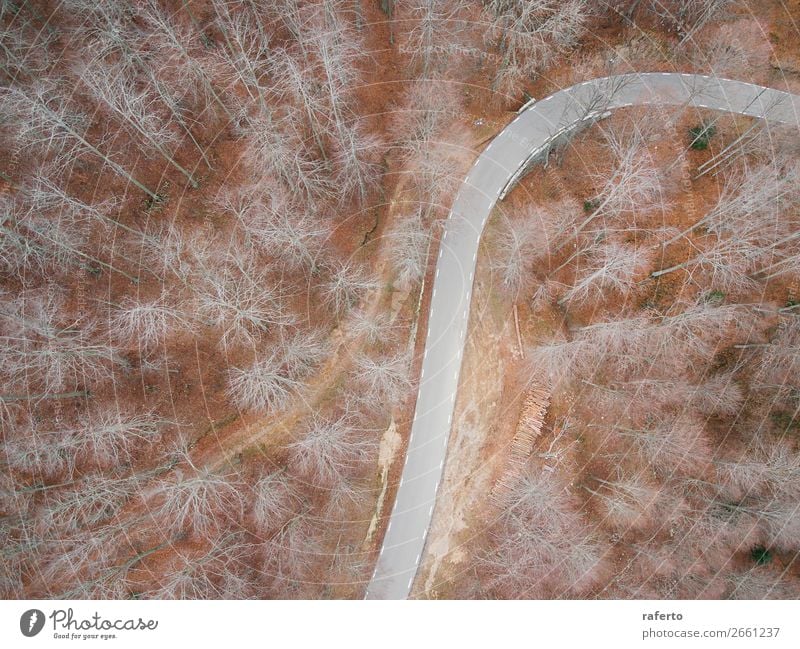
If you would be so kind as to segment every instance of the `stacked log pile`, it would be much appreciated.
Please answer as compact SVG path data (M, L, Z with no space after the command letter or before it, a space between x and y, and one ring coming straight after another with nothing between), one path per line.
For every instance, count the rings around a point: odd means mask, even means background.
M514 436L511 443L505 468L492 490L490 497L497 506L504 508L507 504L508 497L513 491L533 451L535 443L541 433L544 420L549 404L550 390L541 386L537 386L527 391Z

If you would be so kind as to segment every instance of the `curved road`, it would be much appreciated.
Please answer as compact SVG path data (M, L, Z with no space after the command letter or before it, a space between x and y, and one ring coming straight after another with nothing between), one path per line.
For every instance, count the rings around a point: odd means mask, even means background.
M633 105L685 105L747 115L800 126L800 96L741 82L689 74L667 73L639 73L591 80L558 92L531 105L498 134L476 160L456 196L441 243L434 281L419 389L409 445L393 509L373 576L366 593L366 599L407 599L422 556L443 469L452 420L467 327L474 273L481 233L496 202L510 189L509 183L529 165L544 157L552 143L609 111Z

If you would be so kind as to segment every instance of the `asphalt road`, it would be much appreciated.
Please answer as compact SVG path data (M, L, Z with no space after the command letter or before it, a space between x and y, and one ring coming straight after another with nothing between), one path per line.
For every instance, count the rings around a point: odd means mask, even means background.
M552 138L603 112L634 105L686 105L759 117L800 126L800 100L799 96L736 81L679 73L648 73L596 79L575 85L534 103L514 119L480 154L460 187L445 227L438 257L418 394L408 450L393 509L375 570L366 592L366 599L405 599L409 594L422 556L443 471L453 414L465 341L479 241L487 219L509 181L531 156L545 150Z

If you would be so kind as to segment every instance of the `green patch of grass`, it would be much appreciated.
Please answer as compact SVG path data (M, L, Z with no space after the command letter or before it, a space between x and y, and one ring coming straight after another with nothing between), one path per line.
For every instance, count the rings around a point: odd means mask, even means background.
M163 207L167 200L167 194L157 194L157 200L151 197L147 197L144 202L145 206L145 210L148 214L153 213L160 211Z
M692 139L690 145L691 148L695 150L706 150L708 147L710 138L714 136L716 132L716 127L712 124L703 123L703 124L690 128L689 132Z
M708 292L704 295L704 298L707 303L714 304L721 304L724 300L726 295L724 292L715 289Z
M773 411L770 415L772 422L781 433L787 433L791 431L800 431L800 418L797 413L793 413L788 411Z
M591 213L599 207L600 203L597 199L588 199L583 201L583 208L586 213Z
M757 545L752 548L750 552L750 556L753 561L758 565L763 565L767 564L771 561L772 557L771 553L768 549L761 545Z

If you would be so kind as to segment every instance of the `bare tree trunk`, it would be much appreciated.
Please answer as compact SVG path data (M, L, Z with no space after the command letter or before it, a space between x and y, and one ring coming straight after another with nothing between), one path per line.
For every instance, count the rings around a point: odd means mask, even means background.
M130 275L124 271L114 266L54 239L50 237L38 230L33 229L32 231L41 236L55 246L86 260L97 264L113 272L119 273L137 285L139 283L139 279ZM14 234L4 227L0 226L0 232L6 235L14 236ZM34 244L30 244L41 251L42 247Z
M201 40L206 48L211 48L213 45L203 30L199 22L191 9L187 0L182 0L182 5L201 38Z
M519 324L518 307L516 303L514 303L513 308L513 314L517 340L520 353L522 359L525 359L525 353L524 348L522 342Z
M14 394L0 395L0 402L7 403L24 401L55 400L77 398L86 398L90 396L90 391L82 390L84 391L78 391L50 394L46 393L29 395L20 395Z
M702 254L693 258L672 266L668 268L659 270L657 271L653 271L650 275L651 278L657 278L675 271L683 269L695 263L699 260L703 258Z
M68 126L64 125L68 133L77 140L80 144L99 157L117 173L125 178L135 186L147 194L154 202L159 202L163 199L161 197L135 178L120 165L114 161L107 155L103 153L87 141L80 135Z
M387 26L389 30L389 43L393 45L394 44L393 21L393 17L395 2L395 0L379 0L380 10L388 17Z
M627 20L632 21L635 14L638 8L641 3L641 0L635 0L629 8L625 11L623 15Z
M732 150L739 145L739 155L741 155L742 149L741 145L752 131L759 126L763 129L765 122L762 120L758 120L721 151L703 164L698 168L699 172L695 178L701 177L712 171L723 164L735 159L739 156ZM751 142L758 136L758 132L747 140Z

